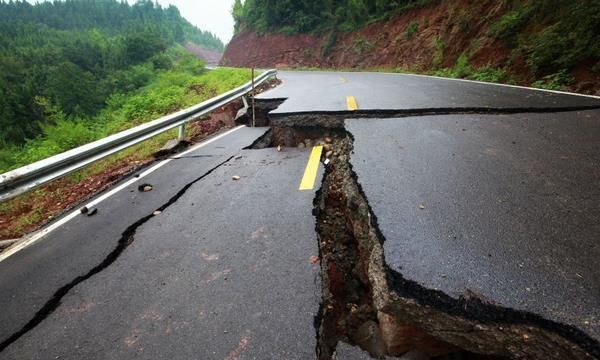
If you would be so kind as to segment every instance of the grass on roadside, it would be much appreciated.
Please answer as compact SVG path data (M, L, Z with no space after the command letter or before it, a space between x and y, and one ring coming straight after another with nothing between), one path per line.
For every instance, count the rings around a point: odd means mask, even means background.
M215 70L206 70L201 62L187 53L174 51L174 66L167 70L157 70L146 85L126 94L113 94L102 111L92 118L69 118L58 111L54 111L49 103L45 106L54 123L44 127L42 136L29 140L22 146L0 145L0 174L146 122L201 102L250 81L251 71L247 69L220 68ZM174 129L100 161L90 166L6 202L0 204L0 239L21 236L35 229L52 219L70 206L93 195L124 175L153 161L152 155L162 147L166 141L175 137L178 130Z
M203 68L203 64L190 54L177 53L175 65L171 69L156 71L155 77L146 86L126 94L114 94L108 99L106 107L97 115L91 118L69 118L49 104L43 104L53 125L43 126L43 134L37 138L29 140L22 146L10 145L0 146L0 174L82 145L168 114L200 102L241 85L250 80L250 70L244 69L221 68L209 71Z

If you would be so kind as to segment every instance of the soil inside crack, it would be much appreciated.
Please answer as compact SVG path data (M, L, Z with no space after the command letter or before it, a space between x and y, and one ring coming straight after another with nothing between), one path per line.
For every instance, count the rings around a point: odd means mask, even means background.
M378 359L387 356L417 355L425 359L592 359L598 356L598 343L581 331L570 326L556 323L536 315L497 306L475 296L453 298L439 291L427 289L414 282L407 280L386 265L382 245L385 240L377 226L377 219L370 208L350 163L353 144L352 135L341 129L321 128L321 134L327 134L326 138L314 138L315 128L308 132L304 127L288 127L286 131L294 134L293 138L313 144L324 144L327 154L322 159L327 165L321 189L317 193L314 204L321 259L323 294L322 304L318 319L318 342L317 353L320 360L335 359L337 343L341 341L358 346ZM285 141L273 131L272 144Z

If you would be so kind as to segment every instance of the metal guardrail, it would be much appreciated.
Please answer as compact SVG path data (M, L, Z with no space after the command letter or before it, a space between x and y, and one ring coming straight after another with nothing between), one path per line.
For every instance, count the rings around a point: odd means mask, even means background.
M93 142L51 157L0 175L0 202L7 200L82 168L88 165L174 128L180 127L179 136L183 135L185 123L212 111L243 96L259 85L277 74L277 70L268 70L246 84L240 87L191 107Z

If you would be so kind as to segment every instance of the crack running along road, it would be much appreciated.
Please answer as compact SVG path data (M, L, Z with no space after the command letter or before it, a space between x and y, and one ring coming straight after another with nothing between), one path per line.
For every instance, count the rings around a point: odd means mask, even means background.
M137 229L155 216L155 211L163 212L176 202L196 183L208 176L217 169L232 160L235 156L231 156L196 179L187 184L165 203L151 213L141 218L127 228L123 233L116 246L101 263L92 268L89 272L84 275L79 276L69 283L57 290L54 294L24 327L0 343L0 353L5 349L43 321L59 307L64 296L68 294L71 289L102 271L116 261L126 248L134 242Z

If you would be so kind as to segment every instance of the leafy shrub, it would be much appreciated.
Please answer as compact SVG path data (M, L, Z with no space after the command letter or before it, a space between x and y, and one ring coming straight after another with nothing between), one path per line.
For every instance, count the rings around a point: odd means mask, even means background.
M405 34L407 39L411 39L417 34L419 27L418 23L416 22L412 22L408 24L405 30Z
M467 77L473 80L487 82L496 83L500 83L508 81L508 76L506 72L502 69L496 68L489 66L487 66L476 70Z
M465 54L461 54L463 55L460 55L453 69L454 75L454 77L458 77L460 78L465 77L471 74L472 70L469 64L469 62L468 58Z
M167 70L172 68L173 66L173 62L170 57L166 54L164 53L159 53L151 58L151 62L154 68L156 69L163 70Z
M592 50L594 45L588 43L584 40L579 38L577 34L572 32L563 32L558 25L548 28L536 34L532 35L529 48L530 52L528 62L532 67L536 73L543 73L550 69L570 69L579 61L589 56L593 56Z
M126 70L117 71L107 79L108 85L112 90L113 92L122 93L126 93L140 88L148 83L154 75L153 68L150 64L140 64L129 68Z
M600 6L600 2L596 1L576 0L571 1L549 0L535 2L537 8L535 17L540 23L546 25L543 30L529 35L524 35L520 42L521 48L528 56L528 62L538 76L546 74L555 74L563 70L569 70L582 61L591 60L600 58Z
M444 52L446 45L444 41L439 36L435 36L432 40L432 45L434 49L434 54L432 66L433 69L439 69L441 66L443 62L444 58Z
M488 35L497 39L507 39L516 35L531 18L535 10L535 6L528 5L509 12L504 15L496 22L491 25L488 31Z
M354 39L353 44L353 48L355 53L358 54L364 54L372 50L374 46L374 44L365 38L363 37L358 37Z
M574 82L574 78L569 73L567 70L562 70L557 73L545 76L541 79L532 83L532 86L540 88L554 90L558 90L563 89Z
M490 65L479 68L473 68L469 63L467 55L463 54L458 59L452 68L447 68L438 70L433 73L434 75L438 76L454 78L462 78L486 82L499 83L508 80L508 75L504 70L490 66Z

